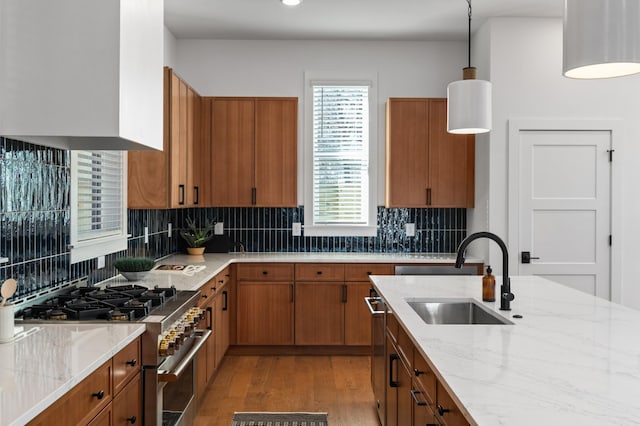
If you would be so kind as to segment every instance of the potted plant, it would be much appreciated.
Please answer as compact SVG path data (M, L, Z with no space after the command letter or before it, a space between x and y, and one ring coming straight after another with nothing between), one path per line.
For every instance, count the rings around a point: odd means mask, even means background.
M208 220L206 221L205 226L201 228L196 225L195 221L190 218L186 218L187 228L180 231L180 234L187 244L187 252L192 255L203 255L205 248L205 244L214 237L214 223Z
M114 267L129 281L136 281L142 279L147 273L150 270L154 267L155 261L149 258L135 257L127 257L118 259L113 262Z

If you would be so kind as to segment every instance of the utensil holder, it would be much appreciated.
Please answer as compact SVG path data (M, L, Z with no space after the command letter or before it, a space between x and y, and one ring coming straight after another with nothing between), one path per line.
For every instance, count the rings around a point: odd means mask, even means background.
M6 304L0 308L0 343L3 343L12 341L15 335L14 304Z

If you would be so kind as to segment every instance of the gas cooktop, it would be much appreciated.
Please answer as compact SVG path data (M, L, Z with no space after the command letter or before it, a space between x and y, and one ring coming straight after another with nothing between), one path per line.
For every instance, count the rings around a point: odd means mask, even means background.
M70 320L78 321L95 320L124 321L137 321L147 316L154 311L176 298L178 293L174 287L164 288L155 287L149 288L137 285L121 285L102 288L96 287L73 287L65 289L54 296L25 308L22 312L23 320L55 320L59 321Z

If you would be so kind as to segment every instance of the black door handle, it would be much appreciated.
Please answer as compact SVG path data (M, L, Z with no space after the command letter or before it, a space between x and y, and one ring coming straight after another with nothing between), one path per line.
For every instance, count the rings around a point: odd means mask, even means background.
M532 259L541 259L538 257L533 257L529 251L525 251L521 252L521 263L524 264L530 264Z
M393 367L394 361L398 361L400 358L398 354L393 353L389 355L389 385L390 387L394 387L396 388L400 386L399 381L393 380Z

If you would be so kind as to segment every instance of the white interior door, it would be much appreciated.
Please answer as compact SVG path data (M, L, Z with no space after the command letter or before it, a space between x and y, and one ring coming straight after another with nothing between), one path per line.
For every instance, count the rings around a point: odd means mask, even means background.
M512 251L517 247L518 275L538 275L600 297L611 299L611 172L610 151L612 147L612 130L546 128L535 129L519 128L510 130L510 145L517 144L517 162L516 169L510 175L517 174L517 187L510 191L517 203L517 211L509 215L518 222L511 230L516 231L517 246L510 246ZM530 263L521 257L523 252L529 252L531 257Z

